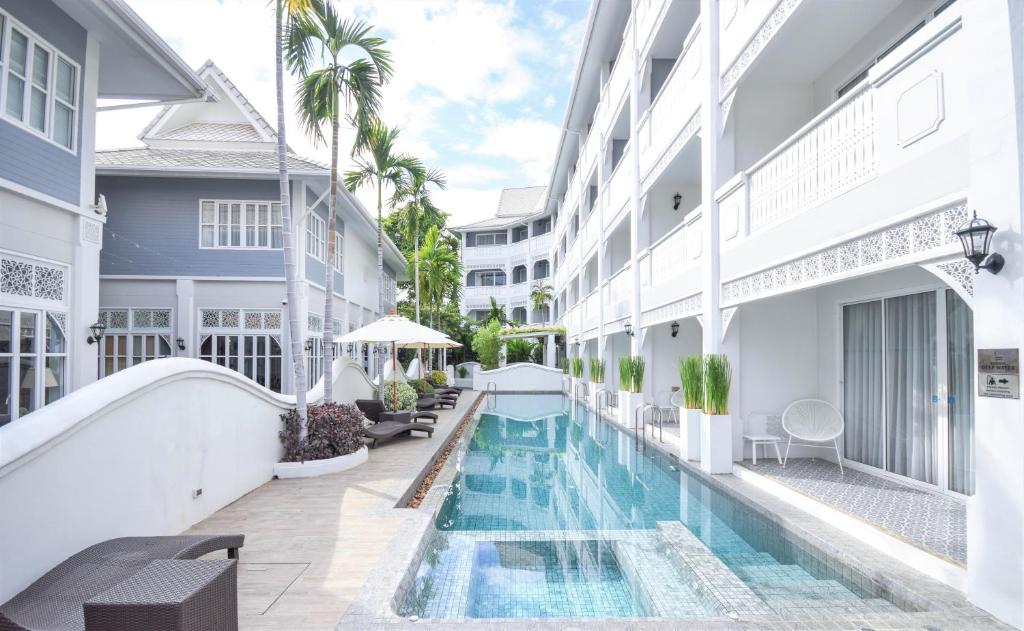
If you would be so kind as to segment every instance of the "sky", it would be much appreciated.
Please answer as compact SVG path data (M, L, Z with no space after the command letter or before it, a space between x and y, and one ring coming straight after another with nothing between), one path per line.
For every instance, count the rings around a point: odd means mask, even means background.
M375 1L335 0L342 13L367 20L386 41L394 59L394 78L384 89L382 120L401 130L397 148L418 157L430 168L439 168L448 176L448 189L435 194L436 203L452 214L452 226L493 216L501 188L547 184L589 8L589 0L379 0ZM133 9L194 69L211 58L271 124L276 120L274 75L273 14L266 0L127 0ZM99 113L97 143L99 149L141 146L136 137L160 108L150 107ZM293 107L294 81L286 83L287 131L289 144L297 153L329 163L329 147L317 146L299 129ZM351 134L343 131L341 165L346 167ZM375 194L368 189L357 193L369 209L375 208Z

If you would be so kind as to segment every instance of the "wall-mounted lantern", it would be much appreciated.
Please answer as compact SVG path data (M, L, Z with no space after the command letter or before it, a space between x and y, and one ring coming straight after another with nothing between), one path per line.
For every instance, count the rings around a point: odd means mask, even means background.
M92 335L87 338L87 343L90 344L96 343L102 339L105 333L106 325L98 321L89 327Z
M681 204L682 198L681 194L677 192L673 196L673 210L678 210Z
M624 324L624 331L626 335L632 337L633 335L633 328L632 324L628 322Z
M177 348L181 351L185 351L186 349L185 341L183 337L177 337L175 341L176 341Z
M1005 260L999 253L990 253L991 240L997 228L985 220L977 217L976 210L972 219L955 233L960 239L963 249L965 258L973 264L978 274L981 269L986 269L993 274L998 274L1004 266Z
M671 335L673 338L677 337L679 330L679 323L677 322L673 322L670 326L671 331Z

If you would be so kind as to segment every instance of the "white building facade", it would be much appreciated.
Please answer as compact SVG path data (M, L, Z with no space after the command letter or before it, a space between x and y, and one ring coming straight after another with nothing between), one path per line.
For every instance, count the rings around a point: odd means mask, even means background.
M725 353L732 363L733 459L743 459L742 420L749 414L778 412L801 397L827 400L844 413L847 428L840 444L844 464L948 494L966 503L968 512L967 592L972 601L1017 627L1024 623L1024 472L1018 446L1024 441L1024 409L1019 398L983 397L978 384L978 350L1018 351L1024 341L1024 270L1022 228L1022 65L1024 4L999 0L878 0L861 4L823 0L640 0L632 3L597 1L592 8L544 208L554 218L552 252L555 322L566 326L570 355L604 358L608 388L615 390L617 357L636 354L646 358L645 402L667 405L678 379L677 360L690 354ZM954 233L976 213L999 228L990 247L1007 258L1001 273L975 272Z
M463 272L462 314L479 321L490 311L492 297L510 320L522 325L549 323L551 316L551 307L536 309L530 296L535 285L551 285L552 216L545 208L545 186L502 189L496 214L488 219L454 228L453 232L460 237Z

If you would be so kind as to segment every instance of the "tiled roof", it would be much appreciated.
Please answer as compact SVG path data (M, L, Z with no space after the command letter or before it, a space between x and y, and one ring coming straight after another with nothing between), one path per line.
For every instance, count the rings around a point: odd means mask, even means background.
M221 142L261 142L262 138L256 130L249 123L200 123L196 122L158 134L155 138L175 140Z
M533 214L540 211L543 194L546 189L545 185L532 187L510 188L502 189L496 216L500 217L509 217Z
M456 227L456 229L474 229L497 228L503 228L515 223L517 223L516 218L497 217L490 218Z
M164 169L172 171L176 169L223 171L261 171L276 172L278 168L277 152L271 151L239 151L171 149L143 147L96 152L96 165L98 169L109 167L128 169ZM290 170L330 172L328 166L289 153L288 164Z

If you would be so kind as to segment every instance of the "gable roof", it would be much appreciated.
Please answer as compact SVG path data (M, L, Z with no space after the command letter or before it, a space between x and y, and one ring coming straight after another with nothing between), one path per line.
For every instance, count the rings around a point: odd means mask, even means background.
M168 172L197 171L208 173L246 173L276 175L278 171L278 156L276 151L238 151L143 147L100 151L96 152L96 169L101 174L117 171L136 171L155 170ZM288 153L288 167L290 172L306 174L329 175L329 166Z
M196 72L211 88L222 93L226 102L224 106L234 110L234 121L189 120L188 114L199 115L204 111L203 103L188 103L165 106L146 126L138 137L143 142L154 139L162 139L200 141L222 141L275 143L277 139L276 131L218 66L208 59ZM234 128L234 138L224 138L225 128L228 124ZM183 125L174 125L175 118L179 113L187 120ZM189 129L182 138L182 130ZM235 139L245 136L245 140Z
M538 212L543 208L543 194L546 189L546 186L534 186L530 187L508 188L501 190L496 217L508 217L528 215Z

